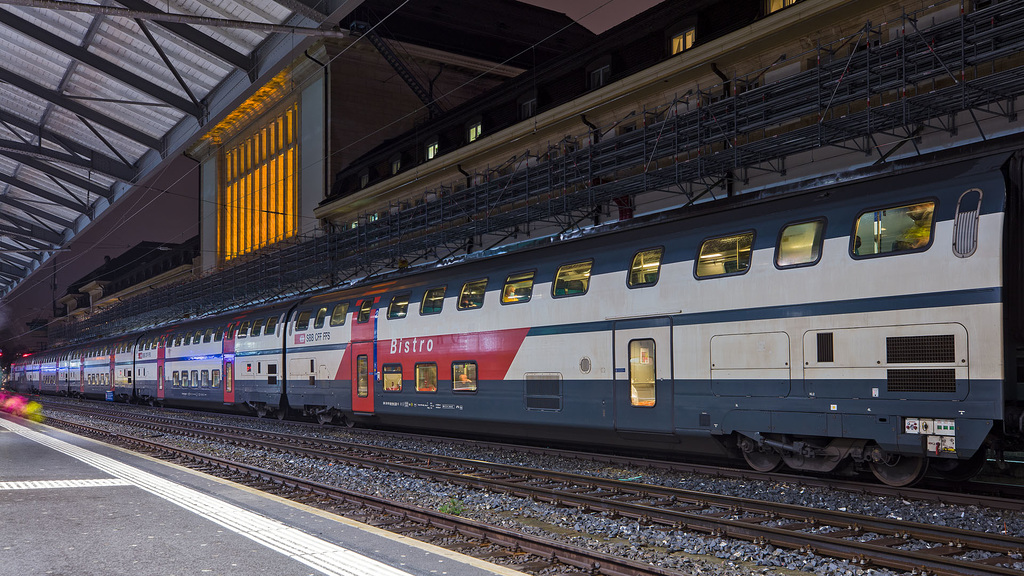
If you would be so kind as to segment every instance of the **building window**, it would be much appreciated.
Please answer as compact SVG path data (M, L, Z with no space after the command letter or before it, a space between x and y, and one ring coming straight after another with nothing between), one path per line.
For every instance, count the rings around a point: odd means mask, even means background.
M781 10L795 4L800 0L767 0L767 13L770 14Z
M298 232L297 127L298 105L293 103L276 114L272 114L248 136L234 141L225 146L220 161L220 176L218 220L218 255L225 262L293 236Z
M360 188L365 188L369 183L369 170L364 170L359 174L360 184Z
M533 97L521 101L519 105L519 110L520 120L524 120L533 117L537 111L537 99Z
M611 66L606 64L590 71L589 74L589 85L590 89L596 89L604 86L609 82L611 75Z
M401 169L401 156L392 157L389 163L390 165L390 175L396 175Z
M469 125L468 130L468 141L471 142L475 141L482 136L482 121L477 121Z
M439 149L439 141L435 140L427 144L425 152L425 159L428 161L434 159L438 155Z
M690 28L673 36L672 41L671 53L674 55L689 49L695 44L695 28Z

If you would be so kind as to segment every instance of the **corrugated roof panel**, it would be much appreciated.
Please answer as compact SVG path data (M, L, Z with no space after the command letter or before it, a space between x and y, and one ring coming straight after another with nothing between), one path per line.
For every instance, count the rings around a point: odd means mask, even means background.
M333 8L300 7L309 0L243 2L236 0L86 0L64 3L28 0L0 1L0 73L7 82L0 81L0 138L9 143L0 147L0 194L0 222L7 222L0 234L0 267L7 266L8 274L0 274L0 294L5 294L46 261L51 254L6 252L1 248L23 246L42 250L75 235L96 213L98 197L116 202L129 188L181 151L188 138L204 128L200 123L215 121L228 104L255 91L280 58L297 56L316 39L305 35L290 36L286 28L276 32L195 20L192 16L272 24L296 21L315 28L329 19L335 25L362 1L345 0ZM23 274L10 274L10 266L25 270ZM266 43L268 50L255 52ZM299 16L291 11L300 5ZM222 86L229 77L233 85Z

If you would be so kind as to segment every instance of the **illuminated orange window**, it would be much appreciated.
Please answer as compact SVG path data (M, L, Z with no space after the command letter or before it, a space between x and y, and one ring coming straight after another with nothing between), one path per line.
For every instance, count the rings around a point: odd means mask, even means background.
M222 261L227 261L296 235L297 225L297 104L293 103L277 113L269 115L246 136L233 141L223 148L221 159L221 177L219 197L219 256Z

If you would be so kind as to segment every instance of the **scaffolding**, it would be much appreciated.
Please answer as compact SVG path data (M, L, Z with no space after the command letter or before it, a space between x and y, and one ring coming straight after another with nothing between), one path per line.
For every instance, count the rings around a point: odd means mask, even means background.
M437 262L471 251L526 235L541 221L567 232L598 216L604 206L631 206L635 196L655 190L680 194L682 205L716 200L715 190L730 194L728 183L761 172L786 173L786 158L826 146L855 150L883 161L907 144L916 147L923 131L957 132L957 115L968 114L984 139L982 120L997 117L1016 120L1015 100L1024 94L1024 2L1003 2L921 30L917 14L904 14L901 22L866 26L856 35L820 45L803 54L704 89L695 89L655 108L631 112L630 120L642 124L632 131L594 128L587 141L565 140L538 154L527 151L503 164L459 183L426 191L420 201L363 218L358 227L309 235L286 246L256 252L234 267L190 282L153 291L92 316L55 327L52 343L74 342L337 287L414 263ZM782 65L809 60L815 64L806 70L768 83L765 76ZM898 38L881 42L894 27L899 29ZM888 151L878 140L885 135Z

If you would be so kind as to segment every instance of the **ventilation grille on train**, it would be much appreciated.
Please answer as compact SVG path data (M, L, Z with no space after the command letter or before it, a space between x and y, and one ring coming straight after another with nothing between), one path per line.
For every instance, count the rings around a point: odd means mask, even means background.
M830 333L817 333L817 360L819 363L826 362L834 362L834 338L833 333L829 332Z
M561 375L557 373L534 373L525 375L525 393L526 409L531 410L557 411L562 410Z
M911 336L907 337L887 337L886 342L887 363L894 364L935 363L950 363L955 362L955 344L954 335Z
M955 369L888 369L887 374L887 392L917 392L940 393L954 393L956 389L956 382Z

